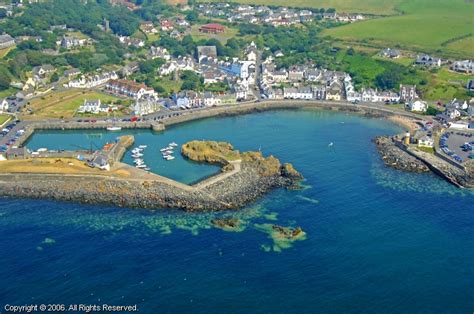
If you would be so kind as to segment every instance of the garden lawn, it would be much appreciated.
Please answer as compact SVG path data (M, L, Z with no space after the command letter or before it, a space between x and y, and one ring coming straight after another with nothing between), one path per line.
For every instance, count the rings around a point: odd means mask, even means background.
M27 107L33 110L33 117L38 118L70 118L74 116L76 111L84 102L84 100L91 100L100 99L102 103L111 103L120 100L120 98L100 92L93 91L71 90L61 92L53 92L44 96L33 99L29 102ZM29 116L25 116L27 119Z
M3 126L11 117L10 115L4 114L0 114L0 126Z

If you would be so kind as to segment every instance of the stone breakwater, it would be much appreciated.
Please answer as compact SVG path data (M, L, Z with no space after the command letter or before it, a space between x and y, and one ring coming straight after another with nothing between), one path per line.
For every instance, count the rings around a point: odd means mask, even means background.
M271 167L265 163L269 157L265 158L259 153L252 153L253 158L245 158L240 164L240 170L229 176L218 174L216 180L209 184L202 187L185 185L159 176L154 179L130 179L96 175L64 175L42 174L0 174L0 196L45 199L93 204L108 204L123 207L129 207L155 209L162 208L177 208L191 211L238 209L247 205L273 189L282 187L293 188L302 177L291 167L286 164L282 166L277 158L271 157Z
M422 173L431 171L455 186L462 188L474 188L474 174L472 170L456 167L433 154L424 152L414 148L405 147L401 144L397 144L397 140L391 137L385 136L379 136L374 139L378 152L386 165L395 169L409 172Z
M421 173L430 171L426 164L396 146L394 141L392 137L386 136L379 136L373 140L382 159L385 164L386 165L395 169L411 172Z

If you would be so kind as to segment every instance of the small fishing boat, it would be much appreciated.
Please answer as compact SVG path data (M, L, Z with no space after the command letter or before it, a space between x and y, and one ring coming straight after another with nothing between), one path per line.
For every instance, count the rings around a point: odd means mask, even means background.
M329 143L328 147L331 147L335 144L332 142L330 143Z
M112 127L107 127L107 131L118 131L122 130L122 128L117 126L110 126Z
M179 145L177 143L173 142L168 145L172 147L176 147Z
M168 156L163 156L163 158L167 160L167 161L175 159L175 157L170 155L166 155Z
M134 154L131 156L135 159L138 158L143 157L143 154L139 153L135 154Z
M136 168L142 169L147 168L147 165L143 164L139 164L141 165L136 165Z
M147 148L147 145L139 145L138 148L143 149Z
M148 167L147 167L145 168L144 169L144 170L149 171L152 169Z
M168 147L160 149L160 152L164 152L169 150L169 148Z

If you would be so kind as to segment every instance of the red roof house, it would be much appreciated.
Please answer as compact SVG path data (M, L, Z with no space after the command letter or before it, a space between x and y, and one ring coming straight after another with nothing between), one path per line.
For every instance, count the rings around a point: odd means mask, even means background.
M200 32L205 33L212 33L210 34L222 33L225 31L225 27L223 25L215 23L209 23L211 24L206 24L201 26L199 29Z

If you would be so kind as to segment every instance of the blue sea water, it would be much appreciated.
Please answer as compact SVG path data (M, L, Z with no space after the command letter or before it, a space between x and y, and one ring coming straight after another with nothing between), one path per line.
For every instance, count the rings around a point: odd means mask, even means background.
M166 164L155 151L172 141L183 143L192 139L220 140L229 141L239 150L258 150L292 163L305 176L304 189L299 191L276 190L257 202L238 212L192 214L167 210L152 211L102 206L90 206L41 200L0 199L0 304L37 304L44 303L137 305L141 313L379 313L471 313L474 309L474 221L472 192L457 189L432 174L409 174L386 168L381 161L371 140L375 135L399 133L400 128L385 121L338 113L319 111L279 111L234 117L204 120L173 127L160 134L146 131L123 131L122 134L135 134L138 144L148 144L149 157L145 159L155 172L189 183L214 172L215 168L194 164L180 158ZM27 145L31 148L48 147L69 149L78 146L89 146L92 138L98 146L120 134L97 132L92 136L77 131L37 133ZM289 248L275 241L257 225L274 223L286 226L301 226L307 234L306 240L294 242ZM212 227L210 221L214 216L237 216L247 224L243 232L226 232Z

